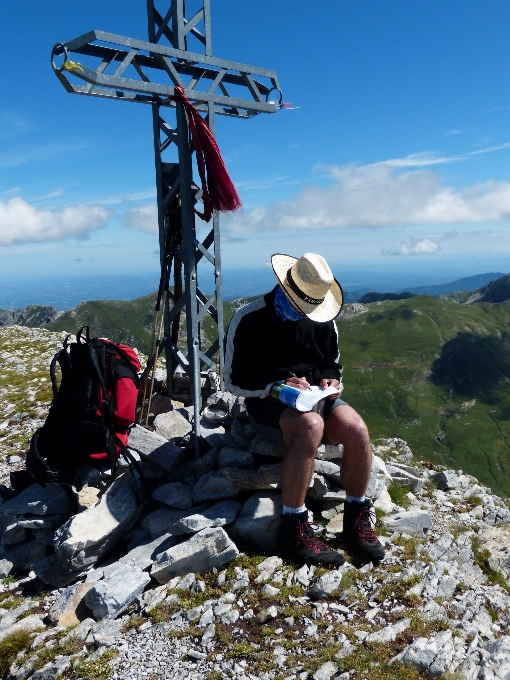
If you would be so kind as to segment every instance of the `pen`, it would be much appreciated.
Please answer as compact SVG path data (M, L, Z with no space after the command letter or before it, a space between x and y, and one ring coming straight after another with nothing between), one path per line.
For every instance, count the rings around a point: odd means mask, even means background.
M293 372L289 370L287 371L291 377L294 377L298 379L300 378ZM306 389L310 390L311 388L310 386L307 388Z

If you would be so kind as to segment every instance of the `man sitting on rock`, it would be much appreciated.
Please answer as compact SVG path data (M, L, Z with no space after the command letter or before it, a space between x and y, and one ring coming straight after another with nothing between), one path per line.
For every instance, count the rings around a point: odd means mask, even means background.
M300 259L280 254L272 255L272 265L279 284L272 291L238 310L233 317L227 332L224 373L226 388L236 395L244 396L253 429L287 448L282 467L283 512L276 543L276 551L283 557L319 564L337 566L344 564L344 557L316 537L304 502L314 470L314 460L319 446L324 439L331 444L343 444L344 449L341 468L341 482L347 493L344 508L343 538L363 562L380 562L385 553L372 528L374 514L370 500L365 498L371 467L371 446L367 427L358 413L344 401L333 395L323 402L321 412L301 412L282 403L269 394L274 382L282 381L303 391L311 385L341 387L342 366L338 362L339 357L337 328L333 320L340 312L343 302L342 290L323 256L306 252Z

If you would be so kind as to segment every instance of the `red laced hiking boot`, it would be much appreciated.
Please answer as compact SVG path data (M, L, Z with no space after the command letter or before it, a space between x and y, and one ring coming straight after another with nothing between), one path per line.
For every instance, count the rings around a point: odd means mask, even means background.
M363 502L345 502L344 507L343 532L342 538L356 554L358 557L366 563L370 562L377 563L384 559L385 555L385 550L375 534L373 528L375 524L375 512L369 499Z
M276 541L276 551L279 556L291 560L303 561L307 563L338 567L345 563L345 559L342 554L329 548L327 544L316 537L313 527L318 525L308 521L308 511L294 515L281 515L280 520L280 525Z

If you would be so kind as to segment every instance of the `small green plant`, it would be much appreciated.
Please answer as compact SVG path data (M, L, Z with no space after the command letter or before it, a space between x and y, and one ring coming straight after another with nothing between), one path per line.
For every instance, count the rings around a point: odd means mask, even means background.
M109 662L118 655L117 651L109 648L99 659L88 661L84 661L77 664L74 669L78 677L82 677L88 680L102 680L109 677L113 671L111 664Z
M407 497L407 493L409 492L409 487L404 486L397 482L392 482L388 487L388 492L393 503L397 504L405 509L408 509L410 505L410 501Z
M25 631L19 631L4 638L0 643L0 674L3 678L19 652L27 649L31 643L31 635Z
M221 672L217 670L212 670L208 672L206 676L206 680L221 680L223 676Z
M481 548L480 540L478 536L472 537L473 558L475 562L493 585L498 585L506 591L510 593L510 588L507 583L505 578L501 571L494 570L489 563L489 559L491 555L489 550Z
M9 574L9 575L5 577L2 581L5 584L10 584L15 583L19 580L18 579L14 574Z
M121 632L127 633L128 631L138 627L147 621L143 616L136 614L132 615L124 625Z
M474 507L477 506L483 505L483 502L479 495L473 494L469 496L464 500L468 503L468 504Z
M249 643L245 642L240 642L232 645L228 650L226 654L226 658L239 659L243 659L248 658L254 655L254 649Z

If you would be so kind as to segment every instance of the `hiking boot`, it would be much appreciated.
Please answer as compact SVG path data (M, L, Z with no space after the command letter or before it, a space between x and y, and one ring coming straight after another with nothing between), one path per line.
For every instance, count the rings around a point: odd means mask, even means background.
M281 515L280 520L280 525L276 541L276 551L281 557L291 560L303 561L307 563L338 567L345 563L345 558L338 552L330 549L328 545L315 536L314 529L317 525L308 521L308 511L294 515Z
M374 532L373 528L376 518L370 499L363 502L345 502L344 507L343 532L342 538L356 554L358 557L366 563L370 562L377 563L384 559L385 555L385 551L383 546L377 538Z

